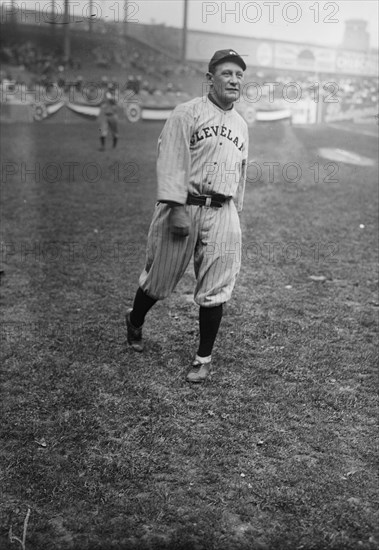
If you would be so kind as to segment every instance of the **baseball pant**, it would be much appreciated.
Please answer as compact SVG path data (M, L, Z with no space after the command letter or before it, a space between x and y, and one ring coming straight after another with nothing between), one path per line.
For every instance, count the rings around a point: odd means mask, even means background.
M189 237L179 237L171 233L169 221L170 207L162 202L156 205L148 236L145 268L140 276L139 284L143 291L151 297L158 300L166 298L174 289L186 270L193 256L196 281L194 299L197 304L204 307L215 307L229 300L231 296L240 267L241 259L241 234L239 218L234 202L230 200L220 208L202 207L191 205L185 206L192 222Z
M100 126L100 131L101 137L107 137L108 133L108 130L110 130L112 135L114 138L118 138L118 121L116 116L115 115L112 115L108 116L104 116L101 121Z

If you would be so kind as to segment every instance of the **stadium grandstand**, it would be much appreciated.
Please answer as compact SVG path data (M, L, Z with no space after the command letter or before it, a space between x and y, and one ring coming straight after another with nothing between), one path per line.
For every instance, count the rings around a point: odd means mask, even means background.
M89 83L131 92L141 100L141 104L169 108L200 93L207 60L225 41L225 35L156 25L108 22L99 18L73 25L51 24L57 14L42 14L31 11L21 13L16 10L7 17L2 17L0 47L2 102L17 100L17 93L4 97L4 88L34 90L39 87L56 86L68 93L72 88L79 90ZM247 63L245 105L240 106L249 123L258 120L257 111L276 111L291 117L294 123L313 123L364 118L373 120L378 111L378 51L369 50L365 24L359 21L347 21L344 41L340 48L333 48L268 39L228 36L228 44L238 51L246 52Z

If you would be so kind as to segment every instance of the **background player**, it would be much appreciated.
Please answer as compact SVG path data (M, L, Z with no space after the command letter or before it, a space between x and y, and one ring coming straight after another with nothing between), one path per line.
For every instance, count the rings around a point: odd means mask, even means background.
M146 264L141 276L133 307L126 316L128 343L137 351L143 351L142 327L147 313L157 300L166 298L173 290L193 257L196 278L195 301L199 306L200 342L191 370L186 374L189 382L200 382L209 375L212 351L223 313L223 304L230 299L240 267L241 233L238 212L242 209L248 149L248 131L246 123L236 111L233 104L239 98L243 76L246 66L242 58L233 50L219 50L211 59L206 77L209 85L208 97L199 97L176 107L166 123L158 141L157 177L158 181L158 199L148 236Z
M113 139L113 148L117 147L118 137L118 125L117 104L115 95L110 87L105 93L104 98L102 102L100 107L101 109L99 117L100 123L100 143L101 141L100 151L105 151L105 143L108 132L110 129Z

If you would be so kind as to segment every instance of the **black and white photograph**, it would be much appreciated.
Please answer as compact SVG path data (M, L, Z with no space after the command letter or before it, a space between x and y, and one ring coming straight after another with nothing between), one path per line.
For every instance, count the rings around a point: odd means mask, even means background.
M1 342L0 546L1 550L379 550L378 397L379 331L379 3L375 0L0 0L0 238Z

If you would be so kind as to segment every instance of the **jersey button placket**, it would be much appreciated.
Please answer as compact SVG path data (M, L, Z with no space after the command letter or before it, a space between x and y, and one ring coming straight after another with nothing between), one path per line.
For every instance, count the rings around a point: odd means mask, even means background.
M217 166L218 163L215 161L213 163L214 166ZM208 181L208 185L211 185L213 183L210 181Z
M220 127L221 129L223 125L224 126L225 117L225 113L223 111L221 119L221 123ZM220 141L219 144L221 146L223 145L222 141Z

